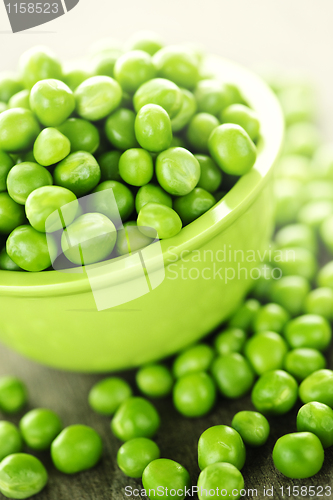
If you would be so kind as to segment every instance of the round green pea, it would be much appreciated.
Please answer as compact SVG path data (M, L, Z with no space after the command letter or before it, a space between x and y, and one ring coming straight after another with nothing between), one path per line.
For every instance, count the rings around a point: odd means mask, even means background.
M148 104L155 104L161 106L167 112L171 119L177 115L181 108L183 99L183 95L179 87L174 83L169 80L161 78L155 78L141 85L134 95L133 99L133 103L136 113L144 106Z
M228 95L227 88L219 81L215 79L204 79L199 81L195 89L194 93L198 106L198 112L208 113L214 115L218 115L228 104Z
M124 152L121 156L119 162L119 173L122 179L127 183L134 186L142 186L149 183L153 177L154 169L152 157L146 149L132 148Z
M83 68L72 66L74 67L69 67L64 70L63 80L73 92L78 86L91 76L91 72Z
M257 270L257 274L254 286L251 291L252 295L257 299L263 302L270 296L270 291L276 271L275 271L271 265L265 263L258 266ZM274 302L279 302L274 300Z
M18 266L26 271L35 272L43 271L51 266L51 258L53 258L55 251L55 243L51 243L52 248L49 248L48 242L45 234L39 232L29 225L23 225L16 228L10 235L7 240L6 246L6 250L9 256Z
M153 500L160 498L162 493L164 498L171 498L170 491L173 499L184 500L187 491L190 487L191 482L189 474L183 466L173 460L167 459L158 459L151 462L145 469L142 476L142 481L144 489L149 492L149 497Z
M245 344L247 336L244 330L237 328L227 328L227 329L218 334L215 338L214 344L217 352L220 356L222 356L236 352L241 353Z
M61 65L57 57L51 50L46 47L41 46L37 46L24 52L20 59L20 71L25 87L30 90L35 84L41 80L50 79L54 79L61 80L63 75Z
M183 415L190 418L197 417L201 417L207 414L214 406L216 399L216 390L214 382L208 374L204 372L197 372L193 373L189 373L178 378L175 384L173 392L173 401L176 409Z
M119 229L117 235L116 249L118 255L123 255L130 254L143 248L151 244L154 240L144 235L139 229L135 221L130 221L123 224L123 229Z
M58 415L54 412L48 409L39 408L29 411L20 421L19 426L23 439L27 446L34 450L45 450L50 448L52 442L59 434L63 428L62 423Z
M22 381L17 378L13 376L2 376L0 379L0 410L5 413L10 414L14 414L19 412L25 405L27 401L27 390L25 386Z
M240 353L232 353L217 357L213 362L211 370L215 381L222 396L232 399L240 398L249 392L254 382L255 374L250 364Z
M243 440L245 444L252 447L256 447L263 446L266 442L269 436L270 431L270 427L268 422L265 416L260 413L252 411L241 411L236 413L232 420L231 426L239 433Z
M171 121L172 131L174 132L178 132L184 129L184 128L189 122L196 113L197 107L196 101L193 93L185 89L181 89L182 94L183 96L182 105L178 113L173 117Z
M222 180L222 174L221 170L215 163L210 156L198 154L194 157L199 161L201 173L197 186L213 194L220 187Z
M22 449L23 444L20 432L16 426L10 422L4 421L0 421L0 462L6 457L10 455L15 453L19 453Z
M4 111L0 115L0 150L11 153L16 153L23 152L32 148L35 141L40 132L40 125L31 111L23 108L15 108Z
M30 106L30 91L28 90L21 90L21 91L15 94L9 99L8 106L9 109L14 108L20 108L31 109Z
M302 276L312 282L317 270L317 264L316 259L312 252L311 252L305 248L295 247L290 248L286 248L278 251L278 259L276 262L277 267L279 267L284 275L298 275Z
M83 425L71 425L63 430L52 443L51 448L51 455L54 466L60 471L66 474L73 474L90 469L98 463L102 455L103 447L101 438L97 432L90 427Z
M164 190L172 195L179 196L183 196L190 193L196 186L200 177L200 165L197 159L187 150L183 148L170 148L159 154L156 161L156 172L157 180Z
M25 223L25 217L24 208L12 199L7 192L2 192L0 195L0 234L8 235L16 228L21 225Z
M299 389L299 396L302 402L305 403L316 401L327 405L333 408L333 371L328 369L321 369L314 372L305 379L302 382Z
M30 105L31 109L35 114L40 122L47 127L56 127L60 125L71 115L75 108L75 102L74 95L70 88L64 83L61 81L53 79L46 80L43 80L35 84L32 89L30 95Z
M80 117L92 121L97 121L107 117L111 113L120 105L122 97L122 90L118 82L109 76L94 76L86 80L77 87L74 93L76 102L76 110Z
M91 196L87 202L87 208L89 212L95 212L100 213L106 216L117 226L121 221L124 222L129 218L134 209L134 197L128 186L116 181L105 181L100 184L94 189L93 193L99 193L97 197ZM110 195L110 189L112 190L116 205L115 207L113 201ZM119 215L121 220L119 222Z
M167 193L159 186L152 184L148 184L141 187L138 191L135 200L135 205L137 213L139 213L142 207L149 203L157 203L168 206L168 207L172 208L172 200L171 196Z
M210 367L214 357L214 351L209 345L205 344L198 344L194 346L189 348L188 348L176 357L173 366L173 373L176 378L179 378L185 375L196 372L207 371Z
M260 303L255 299L249 299L237 309L230 319L228 326L232 328L239 328L247 332L252 330L254 320L260 308Z
M282 370L273 370L262 374L255 384L251 396L254 407L260 412L269 415L281 415L287 413L292 409L296 402L298 394L298 386L296 380L288 373Z
M197 113L191 120L188 125L186 133L186 137L188 141L191 146L196 152L207 153L208 151L208 142L212 132L221 124L216 117L210 114L206 113Z
M272 303L261 307L257 313L254 319L253 327L255 332L267 331L271 331L279 333L282 331L290 318L288 312L282 307L277 304Z
M139 397L131 397L123 402L116 412L111 422L111 429L114 435L119 439L123 441L128 441L135 438L141 437L152 438L156 433L160 426L160 418L158 413L154 406L146 399Z
M317 248L317 244L315 234L313 230L307 224L291 224L286 226L282 228L276 233L275 237L275 241L278 248L301 247L305 248L314 253L316 252Z
M105 123L105 133L109 141L114 147L124 151L128 149L138 147L138 142L135 135L134 126L136 116L133 111L125 108L119 108L108 117Z
M180 218L176 212L171 208L167 206L155 203L147 203L140 211L138 215L137 224L140 231L145 235L151 238L155 238L157 233L157 238L164 239L169 238L174 236L180 232L182 228L182 223Z
M221 497L222 495L237 500L242 497L242 492L244 492L244 480L242 475L238 469L231 464L227 463L214 463L205 468L199 475L197 486L198 490L198 496L199 500L207 500Z
M163 42L158 34L152 31L144 30L145 31L140 31L131 36L127 42L126 47L130 50L141 50L146 52L152 56L159 50L164 46Z
M6 153L2 151L0 151L0 192L6 191L7 189L7 185L6 185L8 173L14 165L14 162L12 158Z
M242 104L234 104L222 110L220 117L222 123L230 123L238 125L242 127L247 133L254 142L259 136L260 124L257 114L252 110L248 107Z
M216 463L225 462L233 465L239 470L241 470L245 463L246 453L245 447L242 439L239 433L231 427L224 425L216 425L205 430L201 435L198 442L198 464L200 469L202 470L211 465Z
M326 287L321 287L323 288L318 288L309 292L305 300L304 309L307 314L323 316L325 318L330 321L333 317L333 289Z
M103 415L110 416L114 414L123 402L132 396L132 390L128 383L123 379L116 377L108 377L96 383L89 392L89 405L95 412Z
M111 180L120 181L121 179L119 172L119 161L122 153L119 151L113 150L115 151L109 151L102 154L97 158L98 163L100 167L101 173L101 181Z
M35 457L31 455L23 453L16 453L6 457L0 464L0 491L6 498L22 499L29 498L38 493L46 486L48 479L48 475L46 470L42 463Z
M326 367L326 362L325 358L321 352L315 349L311 348L298 348L292 350L288 352L284 360L284 369L298 380L301 381L303 380L314 372Z
M223 124L214 129L209 138L208 144L209 152L218 165L225 173L233 175L244 175L252 168L256 160L257 154L255 145L245 130L238 125L230 124Z
M168 79L180 86L190 90L195 87L199 79L199 71L196 57L192 50L188 49L187 47L174 45L165 47L156 52L153 57L153 62L157 70L157 73L159 77Z
M277 333L270 331L264 332L264 331L256 334L247 341L244 348L244 352L247 359L248 359L256 374L261 375L271 370L283 368L283 362L288 350L287 342Z
M101 51L93 55L91 60L92 66L92 71L93 75L98 75L105 76L114 77L114 70L117 59L123 54L122 50L119 50L119 48L113 47L115 48L104 51Z
M297 428L298 432L309 432L315 434L320 440L324 448L327 448L333 445L333 409L326 405L318 402L310 402L301 407L297 415Z
M326 319L318 315L309 315L311 314L301 316L290 321L286 326L284 334L286 339L291 346L291 347L296 348L305 347L317 349L320 351L325 351L331 342L332 334L330 325Z
M121 55L116 61L114 69L114 74L115 78L119 83L124 91L131 93L134 93L142 84L151 79L155 78L156 72L151 56L147 52L140 50L132 50Z
M84 151L93 154L98 149L100 142L100 135L98 129L91 123L89 121L78 118L70 118L58 127L59 132L65 136L70 142L70 149L71 153L79 151Z
M26 204L28 197L34 190L44 186L51 186L53 182L52 176L47 169L37 163L29 162L23 162L13 167L10 171L7 178L7 185L8 193L15 202L21 205Z
M78 197L84 196L94 189L100 181L101 175L100 168L95 158L89 153L82 151L77 151L79 152L72 153L59 163L57 165L53 174L55 184L61 186L70 190Z
M196 219L209 210L213 206L215 205L216 201L213 195L207 191L201 188L196 188L191 192L184 196L177 198L174 203L174 209L180 217L184 225L188 224Z
M286 477L294 479L302 479L311 477L319 472L323 464L324 458L324 451L321 443L319 439L315 434L308 432L299 432L285 435L278 439L273 450L273 461L276 468Z
M19 76L14 73L8 72L2 72L0 75L0 101L5 102L3 103L8 103L11 97L19 92L23 90L23 86Z
M280 279L275 281L272 281L269 292L270 299L284 308L291 316L295 316L299 315L303 312L305 301L310 291L310 285L307 279L301 276L285 276ZM332 306L333 308L333 301Z
M156 443L149 439L145 438L135 438L128 441L119 448L117 455L117 462L118 466L126 476L133 478L141 478L144 470L151 462L160 458L160 450Z
M135 119L135 135L137 140L141 147L149 151L156 152L160 152L166 150L170 146L172 138L172 133L171 122L168 114L162 107L155 104L147 104L140 109Z
M14 263L7 253L5 248L3 248L0 253L0 270L9 271L22 271L22 269Z
M35 142L33 152L35 158L38 163L46 167L59 162L69 155L71 148L71 144L67 137L54 128L49 127L45 129L40 133Z
M157 398L167 396L171 392L173 384L173 378L171 374L169 369L165 366L160 364L153 364L151 365L144 366L137 371L136 376L136 382L139 389L145 396L153 398Z

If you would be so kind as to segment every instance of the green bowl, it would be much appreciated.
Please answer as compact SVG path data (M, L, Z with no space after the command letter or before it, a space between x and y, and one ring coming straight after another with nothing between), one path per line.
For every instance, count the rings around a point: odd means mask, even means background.
M69 273L54 271L39 273L25 273L0 271L0 339L7 345L24 355L44 364L62 369L86 372L102 372L130 368L168 356L197 341L217 327L232 313L246 294L258 273L256 269L262 260L273 229L274 207L271 183L273 166L278 156L283 138L283 117L275 96L257 76L235 64L217 57L210 57L206 64L206 74L238 84L249 104L258 112L261 123L261 138L258 146L259 154L254 168L239 180L226 196L209 211L186 227L175 237L155 243L142 252Z

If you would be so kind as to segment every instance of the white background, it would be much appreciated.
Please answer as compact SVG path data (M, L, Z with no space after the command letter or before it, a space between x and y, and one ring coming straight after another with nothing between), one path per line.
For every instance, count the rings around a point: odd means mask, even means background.
M0 0L0 71L14 68L21 53L27 48L36 44L46 44L53 48L61 57L74 58L83 55L91 43L101 37L111 36L123 41L134 32L140 29L150 29L159 32L168 43L187 41L203 44L209 51L228 57L251 67L263 62L273 62L288 68L297 68L310 76L320 91L320 104L324 131L327 139L333 140L333 0L81 0L72 11L52 22L19 34L12 34L3 1Z

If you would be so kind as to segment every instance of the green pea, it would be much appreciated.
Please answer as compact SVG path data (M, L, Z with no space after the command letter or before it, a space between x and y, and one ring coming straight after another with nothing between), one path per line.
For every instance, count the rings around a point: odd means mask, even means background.
M93 468L99 461L102 455L103 447L101 438L97 432L90 427L83 425L71 425L63 430L52 443L51 448L51 455L54 466L60 471L66 474L73 474Z
M27 446L34 450L45 450L49 448L54 440L62 430L62 423L58 415L54 412L48 409L39 408L29 411L20 421L19 426L23 439Z
M73 221L78 211L79 206L75 195L67 189L59 186L44 186L32 191L26 202L26 213L29 221L33 228L40 232L47 232L49 233L57 231L63 228L63 224L70 225ZM61 218L58 216L61 209Z
M51 175L47 169L36 163L28 162L22 162L11 169L8 175L7 182L8 193L15 202L21 205L25 204L30 194L36 189L45 186L49 186L53 184L53 180Z
M232 421L232 427L239 433L243 440L245 444L252 447L256 447L263 446L266 442L269 436L270 431L270 427L268 422L266 418L260 413L252 411L241 411L236 413Z
M281 270L283 274L287 276L294 275L299 275L305 278L311 282L314 277L317 270L317 264L316 259L312 252L311 252L305 248L295 247L291 247L277 251L274 260L276 264Z
M23 444L21 436L19 431L15 425L10 422L4 421L0 421L0 462L6 457L15 453L19 453L22 449Z
M316 349L310 348L298 348L292 350L288 352L284 360L284 369L299 381L303 380L314 372L326 367L326 361L322 353Z
M287 325L284 332L286 339L291 346L291 347L296 348L305 347L317 349L321 351L326 350L330 343L332 336L331 327L327 320L321 316L308 314L301 316L290 321Z
M91 196L87 202L87 210L90 212L95 212L103 214L113 221L114 225L118 225L121 221L125 222L134 210L134 196L127 186L117 181L105 181L97 186L93 192L94 193L100 193L97 197ZM115 207L110 196L110 188L112 190L116 204ZM119 222L119 215L121 220Z
M277 304L272 303L261 307L257 313L254 319L253 327L255 332L270 331L280 333L284 328L290 318L288 312L282 307Z
M259 300L263 302L269 298L272 284L274 283L273 280L276 272L271 265L265 264L260 264L257 269L258 274L256 278L254 286L251 292L254 297ZM278 300L274 300L274 302L279 303ZM284 307L286 307L282 304L279 304Z
M318 437L310 432L299 432L285 435L278 439L273 450L273 461L276 468L284 475L289 478L296 479L302 479L311 477L320 471L322 467L324 459L324 450Z
M27 391L25 386L22 381L17 378L13 376L2 376L0 379L0 410L5 413L9 414L13 414L17 413L22 410L25 405L27 401Z
M213 195L207 191L201 188L195 188L192 192L184 196L177 198L174 203L174 208L180 217L184 225L188 224L196 219L209 210L213 206L217 203Z
M176 378L179 378L185 375L196 372L207 371L210 367L214 357L214 351L209 345L205 344L198 344L194 346L189 348L188 348L177 356L174 362L173 367L173 373Z
M55 128L46 128L38 136L34 145L34 150L33 154L39 164L45 166L49 166L54 164L60 161L69 155L71 149L71 145L69 140Z
M132 50L120 56L115 63L114 72L115 78L119 83L121 85L122 89L130 93L134 93L143 83L154 78L157 73L153 64L151 56L147 52L140 50Z
M135 119L135 135L137 140L141 147L153 152L160 152L166 150L171 145L172 135L171 122L168 114L162 107L155 104L147 104L140 109Z
M241 104L234 104L222 110L220 117L222 123L230 123L238 125L242 127L246 131L250 138L254 141L258 138L260 129L260 123L257 114L252 110L248 107Z
M317 279L317 283L319 287L324 287L333 288L333 261L331 261L322 267L318 273Z
M25 87L30 90L38 81L48 79L55 79L62 80L62 68L60 62L52 51L45 47L37 46L26 51L20 58L20 71Z
M98 129L91 123L85 120L77 118L70 118L57 128L70 142L71 152L72 153L79 151L85 151L92 154L98 149L100 142L100 135Z
M122 403L116 412L111 423L111 429L114 435L119 439L123 441L128 441L135 438L141 437L152 438L157 431L160 425L160 418L158 413L154 406L146 399L139 397L131 397Z
M201 173L197 187L199 187L213 194L220 186L222 181L222 174L221 170L209 156L199 154L194 157L199 161Z
M190 418L197 417L201 417L210 412L216 402L216 390L214 382L208 374L204 372L196 372L194 373L189 373L178 378L175 384L173 392L173 401L175 406L179 413Z
M274 193L276 209L275 218L277 226L281 226L292 223L295 221L304 202L304 197L303 184L299 181L292 179L277 179L274 183Z
M0 490L3 495L8 498L21 499L29 498L38 493L44 488L48 480L48 475L46 470L42 463L34 456L23 453L15 453L5 458L0 464Z
M16 108L5 111L0 114L0 150L11 153L16 153L23 152L32 148L35 141L40 132L40 126L32 112L29 110L21 108Z
M152 56L159 50L164 46L163 42L158 34L154 32L145 30L146 31L140 31L131 36L127 42L126 46L128 50L142 50L146 52Z
M142 476L142 481L144 489L149 492L149 497L153 500L157 499L161 497L161 493L164 498L170 498L170 492L174 492L171 497L180 500L184 500L187 491L190 487L191 482L189 474L183 466L173 460L165 459L158 459L151 462L145 469Z
M48 243L45 234L39 232L29 225L23 225L16 228L10 235L7 240L6 246L6 250L9 256L18 266L26 271L34 272L43 271L51 266L51 258L53 258L56 251L55 243ZM52 246L49 250L49 244L54 246Z
M139 229L135 221L130 221L123 224L123 229L119 229L117 234L117 238L116 247L118 255L124 255L131 254L151 244L154 240L144 235Z
M233 498L234 500L238 500L241 497L244 490L244 480L242 475L238 469L231 464L227 463L214 463L206 468L200 473L197 484L199 500L207 500L220 497L221 495Z
M322 288L318 288L309 292L306 298L305 303L304 309L307 314L311 314L322 316L330 321L333 317L333 291L331 288L323 287Z
M184 129L184 128L189 122L196 113L197 107L196 101L194 95L190 91L185 89L181 89L183 97L182 101L182 105L178 113L173 117L171 121L172 131L174 132L178 132Z
M214 342L215 348L219 355L222 356L236 352L236 353L240 353L243 349L247 336L244 330L237 328L228 328L217 335Z
M16 108L20 108L31 109L30 106L30 91L28 90L22 90L17 93L16 93L9 99L8 106L9 109Z
M233 465L239 470L241 470L245 463L246 453L245 447L242 439L239 433L231 427L224 425L217 425L207 429L201 435L198 442L198 464L200 469L202 470L211 465L221 462L225 462Z
M254 382L254 373L248 361L240 354L236 352L220 356L213 361L211 370L215 381L222 396L232 399L240 398L249 392Z
M19 77L15 73L7 72L2 72L0 75L0 101L7 103L12 96L23 90L23 86L21 81Z
M303 155L307 157L311 157L315 151L319 146L321 142L321 139L319 134L318 127L311 123L307 122L299 122L289 126L286 132L285 139L284 148L284 152L288 154L298 154Z
M158 155L156 162L156 172L157 180L164 190L173 195L178 196L183 196L190 193L196 186L200 177L200 165L197 159L187 150L183 148L170 148Z
M100 181L101 175L100 167L94 157L89 153L82 151L77 151L79 152L72 153L58 164L55 169L53 174L55 183L56 184L70 190L78 197L84 196L94 189Z
M164 239L169 238L174 236L180 232L182 228L182 222L178 215L172 208L156 203L147 203L140 211L138 216L137 223L140 230L145 235L151 238L155 238L157 233L157 238Z
M108 117L105 124L105 132L108 139L113 146L121 150L126 150L130 148L134 148L138 146L138 143L135 135L134 126L136 114L133 111L125 108L119 108Z
M132 148L124 152L121 156L119 162L119 173L122 179L127 183L134 186L142 186L149 183L153 177L154 169L152 158L148 151L138 148Z
M153 364L151 365L144 366L137 371L136 376L136 382L139 389L145 396L153 398L157 398L167 396L171 392L173 384L173 378L171 374L169 369L165 366L160 364Z
M324 448L327 448L333 445L333 409L326 405L318 402L310 402L301 407L297 415L297 428L298 432L309 432L315 434L320 440Z
M89 406L97 413L103 415L110 416L114 414L123 402L132 396L132 390L128 383L123 379L116 377L108 377L96 383L89 392Z
M77 87L74 93L76 102L76 110L79 116L87 120L97 121L107 117L111 113L120 105L122 97L122 90L118 82L116 82L113 78L106 76L94 76L86 80Z
M305 301L310 291L310 285L307 279L301 276L286 276L276 281L272 282L269 293L270 299L284 308L292 316L300 315L303 311ZM333 308L333 301L332 306Z
M121 156L121 152L117 151L108 151L98 156L97 160L100 167L101 173L101 181L111 180L120 181L121 179L119 172L119 160Z
M252 168L256 160L257 155L256 148L246 131L238 125L230 124L223 124L214 129L209 138L208 144L209 152L218 165L225 173L233 175L244 175Z
M299 389L299 396L302 402L306 403L314 401L325 404L333 408L333 371L328 369L321 369L314 372L305 379L302 382Z
M73 66L66 68L65 70L64 68L63 80L66 85L74 92L77 87L91 76L91 73L84 68L77 67Z
M9 271L22 271L22 270L19 266L15 264L9 256L6 251L6 248L3 248L0 253L0 270Z
M311 178L311 164L310 159L300 155L292 154L290 155L286 155L281 158L280 159L276 166L276 176L279 178L285 178L302 182L304 184L309 182ZM307 183L305 189L307 192ZM309 197L310 199L310 192Z
M296 380L288 373L282 370L275 370L264 373L255 384L251 396L254 407L260 412L269 415L281 415L287 413L292 409L296 402L298 394L298 386Z
M6 153L2 151L0 151L0 192L6 191L7 189L7 185L6 185L8 173L14 165L14 162L12 158Z
M160 450L156 443L149 439L145 438L135 438L123 444L119 449L117 455L117 462L118 466L126 476L134 478L141 478L145 469L151 462L160 458Z
M106 76L114 78L114 71L117 60L123 53L122 51L115 47L109 50L100 52L93 55L91 60L92 70L92 74L95 75Z
M4 193L0 193L0 234L8 235L16 228L21 225L25 223L25 218L24 207L18 204L9 196L7 192L2 192Z
M186 137L188 141L191 146L196 152L207 153L208 151L208 142L211 135L214 130L218 127L220 123L216 117L210 114L206 113L197 113L191 120L188 125L186 133Z
M102 261L110 255L116 243L117 233L116 229L112 221L104 215L99 213L86 213L77 218L74 222L65 229L61 238L61 244L63 252L69 261L78 265L88 265Z
M333 211L333 202L330 200L324 200L319 200L311 201L303 205L301 209L298 211L297 218L299 222L303 224L307 224L310 228L315 230L319 230L324 221L332 215Z
M208 113L212 115L218 115L221 110L226 106L226 93L223 85L220 81L213 79L204 79L199 81L195 89L194 93L198 106L198 111L202 113Z
M190 90L194 88L199 79L199 71L196 57L193 52L186 47L173 45L175 46L164 47L154 54L153 58L153 62L157 70L157 76L171 80L180 86Z
M174 83L166 79L160 78L155 78L141 85L133 97L133 103L136 113L144 106L148 104L155 104L161 106L169 115L171 119L177 115L181 108L183 99L183 95L179 87Z
M288 350L288 346L282 337L278 334L272 331L261 331L248 340L245 345L244 352L246 357L249 361L255 372L260 375L269 371L283 368L283 362Z
M148 184L141 187L138 191L135 200L135 205L137 213L139 213L142 207L149 203L157 203L168 206L168 207L172 208L172 200L171 196L167 193L159 186L152 184Z
M249 299L242 305L238 308L230 319L228 326L232 328L239 328L247 332L252 330L253 322L256 315L260 308L260 303L255 299Z
M40 81L33 86L30 96L30 106L32 110L36 115L39 121L46 127L56 127L60 125L71 115L75 108L75 101L73 93L69 87L64 83L58 80L52 79Z

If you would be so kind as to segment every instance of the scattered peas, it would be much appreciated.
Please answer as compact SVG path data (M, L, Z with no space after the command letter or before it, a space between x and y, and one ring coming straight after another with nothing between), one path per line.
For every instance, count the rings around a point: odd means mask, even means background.
M231 425L240 435L246 445L254 447L258 447L265 444L269 436L270 431L270 427L266 417L260 413L252 411L239 411L233 418Z
M111 429L114 435L119 439L123 441L128 441L135 438L141 437L152 438L157 431L160 425L160 418L158 413L154 406L150 402L143 398L139 397L130 397L123 402L117 410L111 422Z
M150 365L144 366L137 371L136 378L136 382L139 389L144 395L153 398L157 398L167 396L171 392L173 384L173 378L168 368L163 365L156 364L154 365Z
M244 352L246 357L249 361L256 374L261 375L269 371L283 368L284 359L288 351L288 346L284 339L278 334L272 331L263 332L263 331L256 334L247 341L244 348Z
M205 344L199 344L188 348L177 356L174 362L173 367L173 373L176 378L179 378L190 373L200 372L203 371L207 371L210 367L214 357L214 351L209 345Z
M312 315L317 315L322 316L329 321L333 318L333 290L327 287L324 287L315 289L308 293L305 302L304 308L306 313Z
M300 316L290 321L286 326L284 333L287 342L294 348L307 347L317 349L324 352L330 343L332 336L331 328L330 325L326 319L318 315L309 315Z
M123 402L132 396L132 390L128 383L123 379L115 377L110 377L100 381L93 386L89 393L89 404L94 411L103 415L112 416Z
M248 361L240 354L235 352L218 357L214 360L211 369L214 379L221 394L225 397L233 399L242 397L250 390L254 382L254 373Z
M2 376L0 379L0 410L8 414L13 414L17 413L22 410L25 405L27 401L27 392L26 388L22 382L17 378L13 376Z
M333 371L328 369L321 369L314 372L304 379L301 384L299 388L299 396L302 402L306 403L314 401L325 404L333 408Z
M215 339L215 348L219 355L223 356L231 353L236 352L240 353L243 349L247 337L245 331L238 328L228 328L221 332Z
M160 458L160 450L156 443L149 439L145 438L134 438L123 444L119 449L117 455L117 463L119 467L126 476L134 478L141 478L145 469L151 462Z
M198 489L198 496L199 500L208 500L212 498L218 498L222 494L237 500L242 497L242 491L244 491L244 480L242 475L238 469L230 463L215 463L210 465L203 470L202 471L199 476L197 485Z
M333 409L326 405L318 402L310 402L301 407L297 415L297 430L300 432L310 432L316 435L320 440L324 449L333 445Z
M216 425L205 430L199 439L198 446L198 460L199 468L202 470L211 465L216 463L223 462L229 463L233 465L239 470L241 470L245 463L246 451L243 441L239 433L231 427L224 425Z
M282 370L272 370L261 375L257 382L256 382L252 391L252 402L256 409L261 413L269 415L281 415L287 413L292 409L296 402L298 394L298 386L296 380L288 373Z
M290 317L286 310L278 304L270 303L260 308L255 317L253 327L255 332L270 331L280 333L284 328Z
M6 498L23 499L28 498L38 493L46 486L48 479L48 475L46 470L42 463L35 457L31 455L23 453L15 453L4 458L0 464L0 491Z
M10 422L4 421L0 421L0 462L6 457L10 455L15 453L19 453L22 449L23 445L21 435L18 429L15 425Z
M20 421L19 427L24 441L32 450L45 450L49 448L54 440L62 430L62 423L58 415L54 412L48 409L39 408L29 411Z
M206 415L214 406L216 398L216 390L215 385L211 377L206 372L196 372L192 373L189 373L178 378L175 384L173 392L173 401L176 408L182 415L192 418Z
M149 493L151 500L158 499L161 495L158 493L160 489L164 493L163 497L170 494L165 491L175 490L176 494L172 497L178 500L184 500L186 495L186 491L190 486L190 476L186 469L178 463L169 459L157 459L150 462L143 472L142 479L143 486Z
M313 373L326 367L326 361L322 353L316 349L310 348L298 348L292 350L288 352L284 360L284 369L298 380L301 381Z

